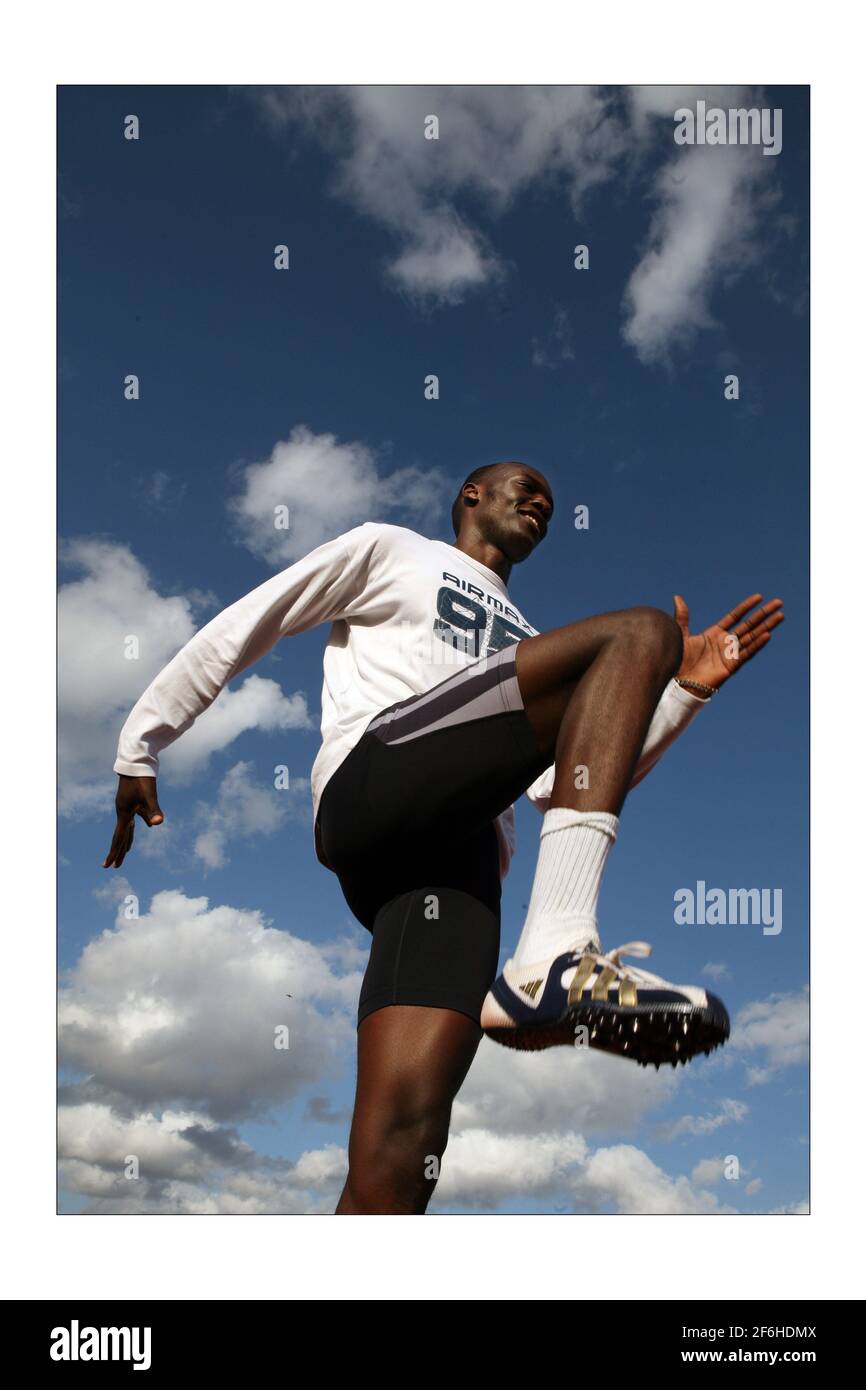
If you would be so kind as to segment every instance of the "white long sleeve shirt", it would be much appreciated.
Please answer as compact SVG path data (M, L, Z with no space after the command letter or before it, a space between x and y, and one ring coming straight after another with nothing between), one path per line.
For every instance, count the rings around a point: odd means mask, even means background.
M460 667L536 632L510 600L506 586L493 571L451 545L390 524L367 522L323 544L222 611L203 627L154 679L132 709L120 733L114 772L133 776L158 774L159 754L189 728L228 683L272 649L280 639L327 622L331 624L323 661L321 745L311 773L314 820L325 785L377 713L398 701L430 690ZM634 778L635 784L647 773L704 703L671 681L656 709ZM515 845L513 807L497 819L501 873L506 874ZM544 811L554 782L551 767L526 793Z

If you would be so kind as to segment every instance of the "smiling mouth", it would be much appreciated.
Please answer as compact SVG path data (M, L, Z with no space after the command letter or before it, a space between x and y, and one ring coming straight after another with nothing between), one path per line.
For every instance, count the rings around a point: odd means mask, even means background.
M544 533L541 521L535 514L524 510L519 510L518 514L530 522L536 534L540 539Z

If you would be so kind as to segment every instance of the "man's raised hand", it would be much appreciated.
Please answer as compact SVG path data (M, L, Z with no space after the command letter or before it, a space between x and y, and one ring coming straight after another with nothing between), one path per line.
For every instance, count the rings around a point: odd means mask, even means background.
M133 844L135 815L139 815L149 827L161 824L165 819L158 803L155 777L141 776L134 777L120 774L115 804L117 817L116 826L108 855L102 867L120 867Z
M715 623L697 635L688 633L689 609L681 595L674 595L674 616L683 634L683 658L678 677L718 688L768 644L773 629L784 621L783 601L778 597L764 604L760 593L745 598Z

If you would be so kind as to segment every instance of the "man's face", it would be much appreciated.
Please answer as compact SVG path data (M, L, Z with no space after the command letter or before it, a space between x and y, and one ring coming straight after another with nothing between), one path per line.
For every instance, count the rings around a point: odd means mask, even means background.
M517 564L526 558L545 537L554 507L551 490L544 476L530 467L511 463L503 465L476 485L480 501L474 511L474 519L483 538L500 549L512 564Z

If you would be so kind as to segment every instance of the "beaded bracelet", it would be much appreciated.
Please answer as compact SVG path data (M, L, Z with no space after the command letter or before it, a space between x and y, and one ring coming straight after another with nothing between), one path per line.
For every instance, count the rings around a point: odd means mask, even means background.
M718 692L718 687L712 687L702 683L685 678L676 677L676 682L682 687L695 690L705 695L709 698Z

